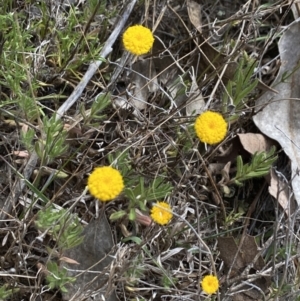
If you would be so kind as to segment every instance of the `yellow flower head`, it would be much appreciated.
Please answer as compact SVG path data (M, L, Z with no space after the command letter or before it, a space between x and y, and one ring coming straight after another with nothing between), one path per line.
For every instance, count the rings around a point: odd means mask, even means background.
M197 135L201 142L203 142L209 144L215 144L220 142L225 138L227 131L227 123L221 114L214 112L210 111L206 111L197 117L196 120L194 127Z
M217 277L212 275L208 275L204 277L201 283L202 289L205 293L209 294L213 294L218 290L219 286L219 282Z
M171 208L169 204L165 202L156 202L158 203L154 204L151 210L151 216L154 222L161 225L165 225L169 223L173 216L172 211L171 213Z
M151 31L147 28L141 25L135 25L130 27L124 32L123 37L123 43L126 50L131 53L136 55L140 55L145 54L150 51L153 45L154 41L154 37Z
M88 181L87 185L91 195L95 197L104 202L109 201L117 197L122 191L124 187L123 177L119 171L110 166L104 166L102 167L95 168L88 178Z

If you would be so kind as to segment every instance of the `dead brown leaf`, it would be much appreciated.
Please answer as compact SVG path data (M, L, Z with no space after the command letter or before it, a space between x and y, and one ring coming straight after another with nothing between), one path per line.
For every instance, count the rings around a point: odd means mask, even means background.
M229 278L237 277L248 265L253 263L253 268L257 271L261 270L265 265L263 258L259 256L256 262L253 262L259 253L257 245L254 237L246 234L243 238L242 246L238 246L234 238L232 237L222 237L218 238L218 248L220 252L220 258L223 260L227 270L231 270L231 274ZM250 301L262 299L261 292L252 287L245 285L244 289L246 290L233 296L233 300L237 301L242 300L246 300ZM266 292L269 286L270 279L266 277L261 277L252 282L264 292Z
M13 151L13 153L12 151L13 155L24 158L28 158L29 156L29 155L28 151Z
M192 0L188 0L187 3L188 14L191 22L200 33L202 32L201 12L201 5L196 2Z
M270 279L266 277L262 277L253 281L252 282L253 286L250 290L248 286L241 287L241 290L245 290L233 296L232 300L235 301L254 301L265 300L262 296L261 292L257 289L255 289L255 286L260 288L263 292L267 292L268 288L270 285Z
M224 263L228 270L230 268L232 264L234 264L234 268L232 270L235 276L237 271L238 271L244 267L245 267L241 253L237 254L238 248L238 247L233 237L221 237L219 238L218 239L218 248L220 252L220 257L224 262ZM235 257L236 253L237 255L235 260Z
M63 256L59 258L59 261L64 262L71 264L73 264L78 265L80 263L78 262L77 261L67 257Z
M300 179L298 172L300 165L300 124L299 120L300 112L299 100L300 96L300 67L299 63L300 59L300 21L293 23L284 33L278 43L279 51L281 59L281 66L278 74L275 80L274 85L279 92L279 95L269 91L263 94L256 102L256 106L259 111L253 118L256 125L264 134L278 142L292 162L291 166L293 182L292 180L293 191L298 204L300 204Z
M237 271L244 268L252 262L258 252L258 248L254 237L249 235L244 236L244 240L239 252L238 251L238 247L233 237L220 237L218 240L218 244L220 252L220 256L223 261L227 267L233 266L232 270ZM258 261L254 263L254 267L257 271L264 267L264 262L262 257L259 257ZM238 254L235 261L234 260L236 254Z
M261 134L251 133L247 133L245 134L239 134L237 135L239 138L242 145L246 151L253 155L254 153L259 152L267 151L268 152L274 144L274 142L272 142L272 140Z
M286 213L287 215L292 214L295 212L296 208L296 204L294 199L291 194L291 191L289 191L289 187L287 183L283 182L283 180L279 178L275 171L271 169L270 178L270 185L268 189L270 194L276 199L282 208Z

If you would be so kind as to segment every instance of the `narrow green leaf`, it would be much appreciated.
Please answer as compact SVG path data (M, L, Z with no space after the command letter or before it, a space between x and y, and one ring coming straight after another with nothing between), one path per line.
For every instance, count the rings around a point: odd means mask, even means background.
M243 161L241 156L239 155L236 160L237 160L237 173L236 177L238 177L242 174L243 166Z
M109 219L112 221L118 220L119 219L123 217L127 214L127 212L123 210L121 210L116 212L115 212L110 215Z
M234 180L235 184L238 186L243 186L243 183L237 180Z
M238 103L242 100L249 94L254 90L258 83L258 80L255 80L251 83L241 91L239 93L237 96L237 99L240 100L240 101L235 103L235 105L238 105Z
M131 241L135 242L137 245L141 245L142 244L142 240L138 237L134 236L132 236L122 239L122 242L126 242Z
M136 218L136 213L134 208L131 208L130 211L129 216L129 220L134 221Z

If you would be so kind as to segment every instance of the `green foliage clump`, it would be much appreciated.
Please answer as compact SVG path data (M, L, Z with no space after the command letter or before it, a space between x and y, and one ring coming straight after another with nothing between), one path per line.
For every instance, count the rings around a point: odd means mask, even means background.
M78 217L74 214L70 214L67 210L63 209L58 210L52 207L48 207L37 214L36 224L37 228L43 231L48 231L48 234L52 236L55 241L57 242L59 250L62 251L75 247L82 243L83 239L83 228L80 223ZM63 292L67 292L65 285L72 282L76 281L76 278L67 276L67 269L61 267L54 261L50 260L47 265L47 273L46 280L48 284L50 289L58 288ZM48 253L52 253L51 249Z
M245 52L240 61L236 71L233 79L229 80L226 86L226 90L223 95L222 101L223 109L222 108L223 115L229 111L233 111L233 115L229 117L228 121L233 121L239 118L238 112L242 111L245 107L245 99L256 87L258 83L258 79L254 79L252 78L256 64L255 59L249 58Z
M70 214L67 210L63 209L56 209L52 207L48 207L47 209L39 211L38 215L37 213L36 226L42 231L47 231L57 242L60 250L64 250L72 248L78 245L84 240L82 235L83 231L83 227L81 225L77 216L73 214Z
M237 156L237 172L236 176L231 180L237 185L242 186L242 182L246 180L254 178L261 177L268 174L273 163L277 160L277 156L275 154L276 149L273 145L269 152L263 152L255 153L250 163L246 164L244 164L241 156Z
M66 151L68 146L66 144L67 132L63 128L63 124L61 120L57 120L54 116L50 118L45 116L43 119L43 127L44 135L35 144L35 150L39 157L47 164L51 162L56 158L62 155Z
M18 292L20 288L8 289L7 285L4 285L0 287L0 301L3 300L7 300L7 298L8 298L12 295Z
M47 265L48 274L47 274L46 278L49 288L52 289L59 288L64 294L68 291L65 285L76 281L76 278L67 276L67 270L64 268L59 267L56 262L49 261Z
M138 208L143 211L147 211L146 205L148 201L162 199L169 195L172 190L173 190L173 186L168 182L167 183L163 174L158 176L150 182L146 184L144 177L133 173L131 165L128 159L128 151L123 152L115 155L116 156L110 155L109 157L110 163L116 162L114 158L117 158L118 165L121 172L125 180L125 187L123 191L124 194L129 201L127 210L121 210L114 213L110 216L110 220L116 220L123 217L127 214L130 220L136 220L136 209Z

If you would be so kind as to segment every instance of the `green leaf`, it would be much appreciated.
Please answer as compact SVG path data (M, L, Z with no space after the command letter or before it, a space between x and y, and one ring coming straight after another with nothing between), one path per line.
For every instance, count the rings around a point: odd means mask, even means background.
M237 173L236 177L237 177L241 176L243 168L243 161L241 156L239 156L241 155L237 156Z
M138 205L139 207L142 211L146 211L147 209L147 208L143 201L141 200L142 201L138 201Z
M116 212L115 212L110 215L109 219L112 221L118 220L119 219L123 217L127 214L127 212L123 210L121 210Z
M234 180L234 183L238 186L243 186L243 183L237 180Z
M248 87L247 87L243 90L237 95L236 100L234 103L238 108L239 101L237 101L243 99L255 89L258 83L258 80L257 79L255 80L251 83L250 83Z
M271 167L273 163L277 160L277 156L273 154L275 154L275 147L272 147L269 152L265 152L255 153L252 158L251 162L244 165L241 156L237 156L237 173L235 177L230 181L228 182L233 182L237 185L240 185L242 181L248 180L249 179L263 176L268 174Z
M125 188L123 191L124 195L130 200L134 202L135 202L136 198L135 194L132 189L128 187L129 188Z
M134 242L138 245L141 245L142 243L142 242L141 238L135 236L132 236L122 239L122 243L123 241L124 243L129 241L133 241Z
M97 97L94 101L91 108L91 117L93 117L98 116L95 114L98 114L102 112L111 102L110 98L111 98L110 94L108 93L102 93L97 96Z
M21 289L17 288L14 288L10 289L8 284L4 284L4 285L0 287L0 300L6 300L12 295L15 293L16 293Z
M146 198L148 201L152 200L156 200L164 198L173 190L173 186L170 183L166 182L168 183L164 182L167 181L162 177L158 176L158 177L154 179L151 185L148 189L146 193Z
M63 291L67 292L65 285L76 281L76 278L67 276L67 270L64 268L60 268L57 264L56 262L50 261L49 261L47 265L48 273L46 277L46 280L50 289L58 288Z
M253 73L256 65L256 61L248 57L244 51L243 57L240 60L234 78L231 80L229 80L226 86L226 90L223 94L223 103L222 101L223 109L223 113L226 113L228 105L231 103L230 98L232 99L232 104L235 106L236 110L240 110L244 108L245 104L244 98L248 96L255 88L259 80L252 80Z
M130 220L134 221L136 218L136 213L134 208L131 208L129 214L129 220Z

